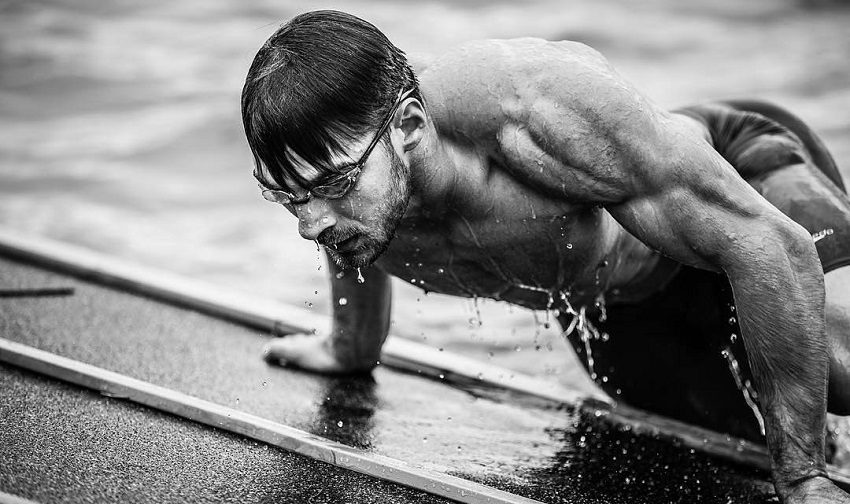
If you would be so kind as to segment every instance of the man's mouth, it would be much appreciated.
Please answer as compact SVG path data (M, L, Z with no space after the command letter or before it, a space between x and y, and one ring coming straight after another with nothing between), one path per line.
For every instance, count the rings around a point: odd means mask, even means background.
M339 252L346 252L354 249L358 236L357 234L353 234L353 235L345 239L332 243L325 244L330 249Z

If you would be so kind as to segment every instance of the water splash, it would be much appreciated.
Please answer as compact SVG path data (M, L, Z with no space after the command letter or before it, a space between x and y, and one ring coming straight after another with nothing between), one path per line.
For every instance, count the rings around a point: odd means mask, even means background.
M598 321L602 323L607 322L607 307L605 298L603 293L600 293L597 297L595 302L595 306L599 311Z
M483 320L481 314L479 302L479 297L473 295L472 301L473 309L475 313L475 318L470 320L470 325L476 325L480 328L483 324Z
M544 324L545 329L549 329L551 325L552 309L554 302L554 297L551 291L548 295L546 310L546 314Z
M567 337L575 331L584 345L586 353L586 358L591 379L596 380L598 376L594 367L595 363L591 346L591 340L598 340L602 339L602 335L598 330L590 321L587 316L586 307L582 307L577 311L572 305L569 300L569 291L562 291L560 295L565 307L565 313L572 316L572 320L561 336Z
M765 436L765 429L764 420L757 405L758 396L750 380L745 380L739 364L732 351L731 346L726 346L720 353L726 360L736 385L743 395L744 400L753 412L760 427L761 434Z
M357 267L359 268L356 268L357 274L357 282L361 284L365 283L365 279L362 273L361 268Z

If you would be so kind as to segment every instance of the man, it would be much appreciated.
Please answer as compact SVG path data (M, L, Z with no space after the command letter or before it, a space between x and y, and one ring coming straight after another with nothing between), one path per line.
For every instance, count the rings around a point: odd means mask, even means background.
M249 71L242 96L243 121L264 198L283 204L299 220L300 235L323 245L329 258L332 295L348 303L335 303L330 334L287 336L266 348L269 360L318 372L368 371L376 365L390 322L390 274L429 291L502 300L530 308L557 310L559 321L589 372L607 392L630 404L738 435L760 437L755 411L763 419L776 490L784 502L850 502L824 475L825 407L845 415L850 409L850 207L831 157L803 123L778 108L760 103L711 104L670 113L660 109L617 75L600 54L581 44L528 39L471 43L443 55L416 76L400 51L372 25L344 13L321 11L300 15L279 29L259 51Z

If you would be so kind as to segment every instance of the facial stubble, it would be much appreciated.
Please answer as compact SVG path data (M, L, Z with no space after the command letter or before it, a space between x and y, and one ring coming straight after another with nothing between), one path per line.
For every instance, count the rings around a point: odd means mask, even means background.
M388 248L398 226L408 206L411 194L410 171L394 150L390 150L391 154L391 174L389 178L389 194L376 209L370 210L372 226L360 226L349 235L359 234L359 243L357 248L351 251L341 252L328 247L326 249L330 258L342 269L350 269L366 267L370 265L380 257ZM341 229L335 231L341 234Z

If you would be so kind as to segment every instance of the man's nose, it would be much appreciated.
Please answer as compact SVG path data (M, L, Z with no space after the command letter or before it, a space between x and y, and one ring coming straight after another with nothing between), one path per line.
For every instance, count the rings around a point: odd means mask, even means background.
M299 233L305 239L315 241L322 232L329 228L334 226L337 222L335 215L331 208L327 204L315 198L310 201L302 205L297 209L297 213L299 220Z

